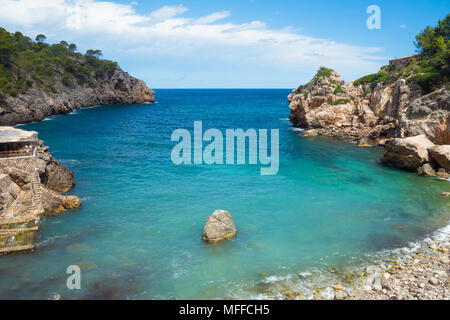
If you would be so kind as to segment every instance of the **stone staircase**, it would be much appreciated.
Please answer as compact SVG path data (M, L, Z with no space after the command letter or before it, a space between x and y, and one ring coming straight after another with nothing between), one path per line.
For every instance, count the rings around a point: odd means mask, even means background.
M32 203L32 207L33 211L37 214L44 212L44 210L42 202L42 190L39 175L36 169L35 171L31 177L31 183Z
M41 191L46 193L50 195L52 197L61 201L61 203L64 199L64 196L59 193L41 186Z
M7 219L0 223L0 255L31 251L34 249L34 243L38 229L36 223L40 216L44 211L42 199L42 188L39 175L36 166L35 153L23 168L16 168L14 161L11 159L4 159L1 164L6 167L12 167L14 171L23 173L30 178L31 208L33 216L26 218ZM6 216L11 206L5 206L2 211L3 216Z

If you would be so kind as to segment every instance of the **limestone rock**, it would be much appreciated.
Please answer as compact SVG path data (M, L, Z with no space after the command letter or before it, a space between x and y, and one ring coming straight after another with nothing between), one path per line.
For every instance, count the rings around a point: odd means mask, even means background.
M74 173L69 169L63 166L60 162L53 158L49 152L48 153L48 148L42 145L38 149L36 156L38 165L38 171L40 176L41 182L44 186L50 189L61 192L66 192L70 190L75 184Z
M450 178L450 174L444 169L443 168L439 168L437 172L436 173L437 176L441 179L446 180Z
M69 209L73 209L77 208L81 205L81 201L78 197L74 196L64 196L63 200L63 204L64 208Z
M385 146L386 152L381 161L385 164L408 170L416 170L425 163L429 162L430 158L428 152L428 148L432 147L435 145L424 136L426 135L420 135L418 136L411 137L400 139L402 138L396 138L386 141Z
M336 291L345 289L344 288L342 284L343 283L338 283L332 286L332 288Z
M46 117L53 115L69 113L76 109L97 105L120 104L128 104L154 102L155 98L154 92L142 81L131 76L118 67L110 72L103 74L101 78L96 79L97 83L97 87L83 86L78 85L73 88L66 87L62 83L57 81L55 85L56 93L48 93L33 87L29 89L24 93L13 96L9 96L5 97L0 105L0 125L4 126L8 126L42 120Z
M309 129L311 130L306 130L303 135L304 136L318 136L319 134L318 130L316 129Z
M203 240L210 242L218 242L229 239L233 238L236 234L236 229L230 213L225 210L215 210L212 215L209 216L205 225L203 235Z
M321 135L340 136L357 141L366 137L375 143L381 139L400 138L423 135L436 144L450 144L450 91L445 83L439 87L435 87L433 92L423 94L421 87L415 83L402 78L402 72L392 70L392 64L381 68L380 72L386 72L388 81L376 83L365 83L355 86L353 82L345 82L341 80L340 75L334 71L325 74L319 71L311 81L295 90L288 97L290 112L290 119L296 127L305 128L312 128L321 130ZM393 59L390 63L397 63ZM365 146L367 143L358 143Z
M37 140L37 148L35 156L25 157L13 157L0 160L0 222L12 220L36 219L53 214L57 214L66 209L73 209L80 206L81 200L73 196L62 196L58 191L68 191L75 183L73 172L65 167L55 159L51 155L47 146L45 146L43 141ZM41 206L34 204L37 201ZM39 185L40 179L40 189L36 189Z
M437 145L432 147L428 148L428 151L433 159L434 160L438 163L440 167L446 169L446 170L450 170L450 145Z
M425 163L425 164L418 168L418 173L419 175L428 176L435 176L435 171L432 166L428 163Z

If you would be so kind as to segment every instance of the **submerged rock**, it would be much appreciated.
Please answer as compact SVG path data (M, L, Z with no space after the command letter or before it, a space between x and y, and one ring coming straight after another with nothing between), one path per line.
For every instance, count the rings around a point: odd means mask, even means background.
M387 140L384 146L387 151L381 160L385 164L399 168L409 170L416 170L430 160L428 149L435 145L423 135L417 135L419 136L410 137L402 139L398 138Z
M449 179L450 178L450 174L446 172L446 170L442 168L440 168L436 173L436 174L440 179L445 180Z
M209 216L206 223L204 227L203 240L210 242L219 242L224 240L228 240L232 238L236 235L236 229L231 215L228 211L224 210L215 210L212 215Z

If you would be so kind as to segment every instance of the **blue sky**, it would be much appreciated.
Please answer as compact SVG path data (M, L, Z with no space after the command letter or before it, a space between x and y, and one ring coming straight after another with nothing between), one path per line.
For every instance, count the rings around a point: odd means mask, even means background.
M151 1L41 0L0 0L0 25L10 31L20 31L34 38L37 33L46 33L49 42L67 41L76 43L81 51L91 48L102 50L105 58L118 61L120 66L131 74L146 81L152 88L293 88L309 80L320 66L332 67L348 81L369 73L374 73L391 58L412 54L415 50L413 43L415 35L427 25L434 25L449 12L450 4L449 0L421 1L350 1L346 0L336 1L292 1L243 0L211 1L202 0L178 1L157 0ZM381 11L381 29L369 30L365 24L369 15L365 12L369 5L377 5Z

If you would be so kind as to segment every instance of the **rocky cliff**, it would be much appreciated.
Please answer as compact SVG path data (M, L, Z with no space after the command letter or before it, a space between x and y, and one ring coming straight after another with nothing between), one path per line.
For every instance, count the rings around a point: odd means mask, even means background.
M450 123L449 119L450 101L450 92L448 84L444 83L434 88L431 92L424 94L422 88L416 83L407 79L401 69L395 69L404 66L394 59L390 65L382 68L380 72L365 79L361 79L357 82L344 82L338 73L330 69L321 68L312 81L292 92L288 97L291 110L290 119L295 126L306 129L306 135L313 135L317 134L350 138L364 145L377 143L381 139L413 136L424 134L428 139L437 144L450 144Z
M132 77L117 66L111 71L102 73L101 77L97 78L95 86L83 85L67 86L61 81L57 81L54 85L54 92L45 91L38 88L30 88L23 93L15 95L9 95L0 99L0 125L12 125L42 120L46 117L53 115L70 113L75 109L97 105L118 104L128 104L154 102L155 98L154 92L146 86L145 82Z
M42 141L37 138L37 132L31 132L36 138L34 142L26 142L34 145L31 152L16 154L10 151L8 157L3 150L0 160L0 255L32 250L38 229L37 222L40 218L53 214L58 214L65 209L73 209L81 206L81 200L75 196L64 195L59 192L68 192L75 183L73 172L54 159ZM2 144L9 137L29 132L11 127L0 127L2 135Z
M10 221L16 221L37 219L52 214L56 214L60 212L64 209L70 209L78 207L81 203L79 199L73 196L62 195L60 192L68 192L75 184L74 175L72 171L66 168L49 154L49 148L40 139L34 156L22 157L0 158L0 224L4 224Z
M85 54L78 52L75 44L62 41L52 44L47 44L45 35L37 35L35 41L20 32L11 33L0 27L0 125L12 125L43 120L46 116L69 113L75 109L96 105L113 104L126 104L154 102L154 92L142 81L132 77L121 69L116 62L103 59L101 50L87 50Z
M288 96L290 111L290 119L295 126L305 129L305 136L320 135L332 136L356 140L361 147L379 144L385 146L386 152L381 160L384 164L411 171L416 171L421 175L438 176L442 179L448 179L450 171L450 114L450 89L447 82L435 83L431 91L426 93L420 85L404 77L406 69L416 57L412 56L393 60L376 74L364 77L354 82L344 82L337 72L322 67L310 82L296 89Z

